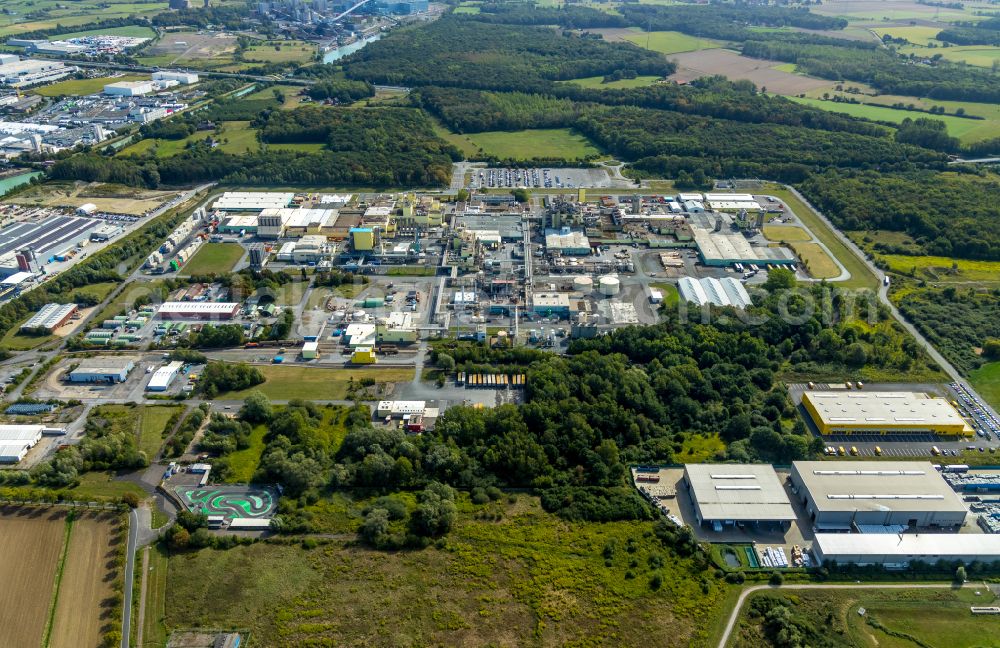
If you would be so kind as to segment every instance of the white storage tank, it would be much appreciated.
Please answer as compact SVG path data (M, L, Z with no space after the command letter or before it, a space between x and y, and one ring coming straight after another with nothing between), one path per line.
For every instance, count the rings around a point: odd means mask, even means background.
M578 276L574 278L573 285L574 290L581 292L588 293L593 290L593 278L586 276Z
M617 295L620 291L620 281L615 275L605 275L599 279L599 290L602 295L607 296L612 296Z

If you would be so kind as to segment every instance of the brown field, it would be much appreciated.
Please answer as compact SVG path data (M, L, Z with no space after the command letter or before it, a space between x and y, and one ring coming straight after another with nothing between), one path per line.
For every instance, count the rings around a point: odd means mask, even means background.
M158 207L174 195L174 192L145 190L128 187L119 187L93 183L76 182L71 184L67 183L49 183L32 188L19 194L11 201L19 204L50 207L65 207L76 208L91 202L101 211L112 213L135 215L142 215Z
M0 619L0 646L7 648L36 648L41 645L51 599L56 569L64 539L66 511L55 509L18 509L5 507L0 510Z
M710 49L693 52L672 54L667 57L678 64L677 72L668 78L676 82L685 83L704 76L723 75L734 80L749 80L773 93L791 95L807 92L813 89L831 85L830 81L795 74L778 70L773 68L784 64L778 61L748 58L730 50L720 49Z
M114 594L112 588L115 552L113 541L115 534L113 513L100 514L91 512L78 517L73 523L50 640L50 648L96 648L101 645L102 627L107 621L104 602Z

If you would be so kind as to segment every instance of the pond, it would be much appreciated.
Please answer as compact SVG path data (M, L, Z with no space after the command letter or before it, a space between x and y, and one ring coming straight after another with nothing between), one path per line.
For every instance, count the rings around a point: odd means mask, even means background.
M734 568L738 568L742 566L741 562L739 558L735 552L731 549L726 548L722 552L722 556L728 566Z
M0 197L14 188L30 182L32 178L44 175L42 172L30 172L11 176L0 179Z

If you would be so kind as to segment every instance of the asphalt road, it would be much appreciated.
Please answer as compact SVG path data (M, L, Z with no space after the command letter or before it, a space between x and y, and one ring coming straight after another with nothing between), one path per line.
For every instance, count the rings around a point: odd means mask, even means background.
M124 588L123 607L122 634L121 648L129 648L132 601L132 595L134 575L134 564L139 524L137 511L133 508L129 514L129 526Z
M783 590L828 589L950 589L954 585L947 584L809 584L776 586L768 585L758 585L745 589L741 594L732 612L718 644L718 648L725 648L737 621L744 602L749 595L762 590L774 590L779 591Z

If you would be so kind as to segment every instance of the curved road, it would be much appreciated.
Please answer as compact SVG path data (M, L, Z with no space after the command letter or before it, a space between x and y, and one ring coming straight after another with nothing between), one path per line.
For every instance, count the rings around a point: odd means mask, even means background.
M738 619L745 600L752 594L764 590L779 590L832 589L949 589L955 586L950 583L945 584L810 584L774 586L770 585L759 585L748 588L742 592L732 612L718 644L718 648L725 648Z

